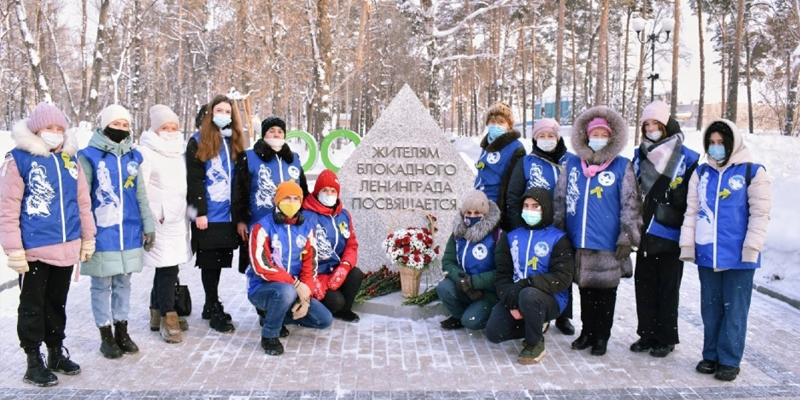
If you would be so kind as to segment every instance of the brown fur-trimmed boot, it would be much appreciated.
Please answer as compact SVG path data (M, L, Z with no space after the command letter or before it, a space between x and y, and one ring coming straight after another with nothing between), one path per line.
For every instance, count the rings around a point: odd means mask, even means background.
M173 312L168 312L164 318L161 318L160 327L160 332L163 339L168 343L178 343L182 342L182 332L179 324L178 317L176 312L172 311Z

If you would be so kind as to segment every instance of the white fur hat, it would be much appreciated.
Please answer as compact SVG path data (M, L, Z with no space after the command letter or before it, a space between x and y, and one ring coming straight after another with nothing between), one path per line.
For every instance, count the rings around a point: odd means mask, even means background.
M149 111L150 117L150 131L156 133L159 128L168 123L173 123L179 126L179 118L168 106L159 104L151 107Z

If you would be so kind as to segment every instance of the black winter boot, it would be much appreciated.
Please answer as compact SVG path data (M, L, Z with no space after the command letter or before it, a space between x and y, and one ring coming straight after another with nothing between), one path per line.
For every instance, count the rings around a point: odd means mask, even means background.
M221 303L217 303L211 307L210 327L219 332L224 333L232 333L235 329L234 325L231 323L230 316L224 313Z
M58 384L58 378L45 366L43 357L38 349L26 349L27 361L27 369L23 379L23 382L36 386L41 387L53 386Z
M132 354L138 352L139 350L138 346L134 343L128 334L127 329L127 321L119 321L115 323L115 332L114 336L115 340L122 352L128 354Z
M99 328L101 336L101 343L100 350L104 357L111 359L114 359L122 357L123 353L116 341L113 334L111 326L104 326Z
M68 375L75 375L81 372L80 366L70 359L70 354L66 347L61 346L59 347L48 347L47 366L50 370ZM62 349L66 351L66 357L62 351Z
M210 320L212 317L214 308L217 307L220 309L224 317L228 322L232 321L231 315L225 312L223 306L221 302L217 301L216 303L208 303L204 305L203 310L201 315L202 319L206 320Z
M283 354L284 350L283 346L279 339L280 338L267 338L261 337L261 346L265 351L266 354L275 356Z

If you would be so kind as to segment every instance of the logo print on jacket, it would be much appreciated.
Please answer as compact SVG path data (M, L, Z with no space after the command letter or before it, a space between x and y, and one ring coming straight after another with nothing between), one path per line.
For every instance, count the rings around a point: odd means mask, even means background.
M616 179L616 178L613 172L607 171L602 171L598 176L598 182L602 185L607 187L613 185Z
M301 249L305 247L307 241L306 237L301 235L297 235L295 241L297 247Z
M745 179L743 175L738 174L733 176L728 180L728 186L729 186L731 190L738 190L742 189L745 185Z
M520 276L521 272L519 261L519 246L518 239L514 238L511 245L510 250L511 255L515 273L513 274L516 276Z
M317 237L317 241L318 249L317 247L318 255L319 259L326 260L330 259L334 252L333 246L332 245L327 237L327 232L325 228L318 224L317 224L315 228L315 236ZM299 235L297 239L301 238Z
M211 181L211 185L207 188L209 195L211 201L218 202L222 202L230 200L230 188L228 182L229 177L228 177L227 173L223 167L222 159L218 156L211 159L211 165L206 174L207 178Z
M95 211L95 218L98 227L108 227L120 224L120 212L119 207L120 203L120 199L115 191L111 181L110 172L106 165L105 161L99 161L96 174L98 181L98 186L94 193L99 204Z
M543 188L549 190L550 186L549 182L544 178L542 166L536 163L532 163L529 172L530 177L528 181L527 189L534 188L532 187Z
M550 251L549 245L545 242L543 241L539 241L534 247L534 252L536 256L540 258L544 257L548 255Z
M488 250L484 244L480 243L473 248L472 253L473 257L478 260L482 260L486 258L488 254Z
M255 198L257 208L270 208L274 206L273 201L276 191L276 186L272 180L271 175L271 169L262 164L260 164L258 172L258 186Z
M703 174L698 184L697 189L699 200L699 209L697 217L696 232L695 240L697 244L703 245L712 243L714 235L714 221L715 215L708 204L707 193L707 189L709 181L709 172L707 171L703 173Z
M26 213L30 216L49 217L51 214L50 209L50 205L55 196L55 191L47 180L46 168L35 161L31 163L31 169L28 175L28 183L31 193L26 202Z
M489 164L495 164L500 161L501 157L501 156L500 152L492 152L487 154L487 158L486 159Z
M283 245L279 238L278 234L274 234L271 241L272 254L271 255L272 261L275 266L285 269L282 260L282 254L283 248L282 250Z
M345 239L349 239L350 235L350 231L348 225L343 221L339 223L338 227L341 234Z
M289 174L292 179L297 180L299 179L300 175L300 171L297 167L292 165L293 166L289 166L288 171Z
M568 180L568 184L566 200L567 214L571 215L575 215L577 211L577 202L580 196L580 191L577 185L578 176L578 172L577 167L573 167L570 171Z

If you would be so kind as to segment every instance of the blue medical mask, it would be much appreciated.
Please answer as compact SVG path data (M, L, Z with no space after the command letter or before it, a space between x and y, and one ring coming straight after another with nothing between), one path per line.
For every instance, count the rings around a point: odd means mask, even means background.
M726 153L724 145L709 145L708 150L708 154L714 159L718 161L722 161L726 158Z
M474 217L469 217L465 216L463 222L464 220L464 224L468 227L470 227L474 225L483 219L483 217L482 216Z
M605 147L608 143L608 139L589 139L589 141L588 146L595 152L599 151L600 150Z
M541 222L542 218L542 213L530 210L523 210L521 215L526 224L530 226L534 226Z
M489 125L488 128L488 142L490 143L500 136L506 132L505 128L501 126L497 125Z
M224 114L214 114L213 119L214 124L219 128L221 129L227 126L231 123L232 120L230 115Z

